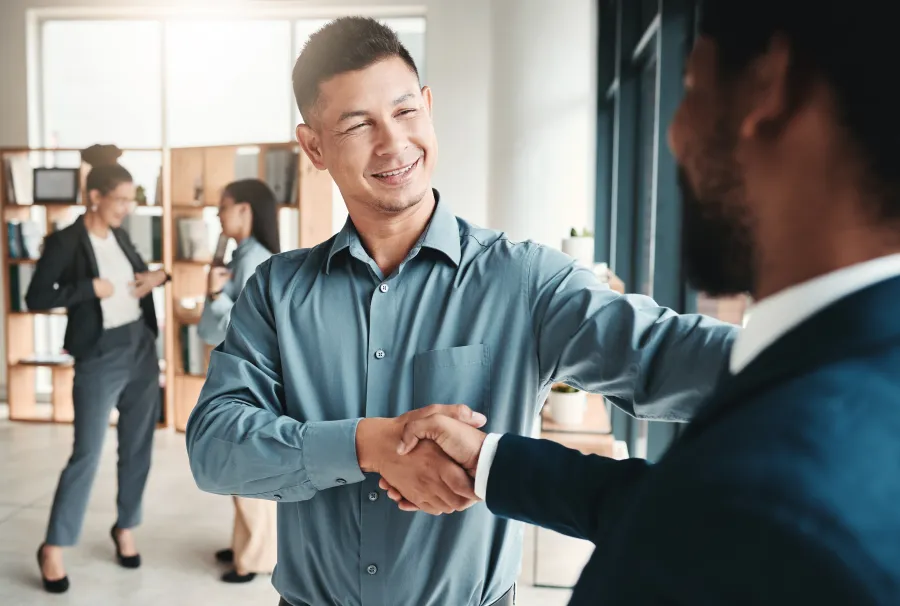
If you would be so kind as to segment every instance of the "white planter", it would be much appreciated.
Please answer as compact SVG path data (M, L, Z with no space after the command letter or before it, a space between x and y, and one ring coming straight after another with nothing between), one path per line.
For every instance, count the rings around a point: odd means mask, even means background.
M562 245L562 252L570 256L583 265L589 268L593 268L594 264L594 237L570 237L563 240Z
M567 393L551 391L548 400L548 405L550 409L550 417L557 423L563 425L578 425L582 423L584 419L586 408L586 393L582 391L571 393Z

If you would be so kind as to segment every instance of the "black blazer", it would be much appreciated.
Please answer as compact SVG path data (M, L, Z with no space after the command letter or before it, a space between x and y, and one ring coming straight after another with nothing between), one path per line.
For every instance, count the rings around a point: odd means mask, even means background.
M863 606L900 605L900 314L900 277L848 296L810 318L773 344L740 373L728 378L671 450L655 465L636 459L617 461L578 453L554 443L507 435L501 438L490 472L486 503L495 514L536 524L593 542L597 546L572 595L571 605L665 605L669 606L833 604Z
M79 217L72 225L47 236L26 295L26 304L30 310L41 311L63 307L67 308L68 320L63 347L76 359L90 355L103 330L103 320L100 300L95 296L92 280L99 277L97 262L83 218ZM136 273L148 271L147 265L140 257L125 230L116 228L112 232ZM140 302L144 320L154 336L158 334L158 325L152 294L148 294Z

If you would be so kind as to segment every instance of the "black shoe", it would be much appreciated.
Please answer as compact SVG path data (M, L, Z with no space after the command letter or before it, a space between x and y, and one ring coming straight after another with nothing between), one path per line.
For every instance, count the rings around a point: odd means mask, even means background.
M228 583L247 583L255 579L257 573L250 573L243 575L238 574L236 570L232 570L224 574L221 578L222 581Z
M128 556L122 556L117 534L118 527L114 525L111 530L111 536L116 548L116 555L119 563L123 568L134 569L139 568L141 564L141 559L140 555Z
M50 580L43 576L43 553L44 543L39 548L37 554L37 559L41 573L43 587L46 592L54 594L58 594L65 593L69 588L69 580L67 576L57 580Z
M234 559L234 553L233 549L223 549L216 552L215 557L218 562L224 564L229 564L233 563Z

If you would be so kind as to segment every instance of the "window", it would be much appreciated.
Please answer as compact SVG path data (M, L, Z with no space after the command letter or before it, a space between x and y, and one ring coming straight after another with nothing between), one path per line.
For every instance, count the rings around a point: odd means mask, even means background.
M173 147L262 142L278 142L292 139L291 114L291 43L290 21L172 21L165 24L166 72L167 144Z
M41 36L42 144L48 146L83 147L100 142L115 142L121 147L160 147L162 143L162 101L159 92L162 81L160 23L156 21L110 21L47 21L43 23Z

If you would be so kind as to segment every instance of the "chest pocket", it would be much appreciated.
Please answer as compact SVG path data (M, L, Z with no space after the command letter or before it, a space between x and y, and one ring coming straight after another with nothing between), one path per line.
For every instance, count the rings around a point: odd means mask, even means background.
M491 357L488 345L477 344L446 349L429 351L417 354L414 359L414 369L413 404L416 409L432 404L464 404L490 418Z

